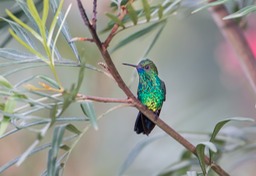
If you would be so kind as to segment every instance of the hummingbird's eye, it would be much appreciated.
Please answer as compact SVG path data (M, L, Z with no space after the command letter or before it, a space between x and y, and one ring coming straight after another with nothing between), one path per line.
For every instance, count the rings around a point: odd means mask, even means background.
M146 65L145 68L147 70L151 67L148 65Z

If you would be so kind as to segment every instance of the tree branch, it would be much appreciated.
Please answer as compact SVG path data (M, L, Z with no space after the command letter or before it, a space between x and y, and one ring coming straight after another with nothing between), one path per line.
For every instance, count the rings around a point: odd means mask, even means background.
M124 82L112 61L112 60L108 51L107 48L108 45L102 43L93 27L89 24L90 25L87 25L92 36L98 48L108 67L110 72L117 83L118 85L123 91L130 99L136 108L144 114L159 127L173 138L187 149L193 153L193 154L197 155L195 148L196 147L184 138L167 124L159 118L155 121L156 117L154 113L146 108L145 106L140 103L140 102L133 94ZM207 165L211 165L213 170L217 173L222 176L228 176L229 174L224 171L221 167L214 163L210 162L209 158L205 157L205 161ZM87 24L88 17L80 0L77 0L80 12L83 20L84 18L84 23Z
M228 12L224 5L217 5L219 6L214 6L210 8L210 12L211 12L214 19L220 30L232 47L238 56L238 59L243 70L254 92L255 94L256 92L256 62L253 54L243 34L243 32L238 26L235 20L232 19L228 20L223 20L223 18L230 14ZM213 2L217 0L215 0L210 0L207 2Z

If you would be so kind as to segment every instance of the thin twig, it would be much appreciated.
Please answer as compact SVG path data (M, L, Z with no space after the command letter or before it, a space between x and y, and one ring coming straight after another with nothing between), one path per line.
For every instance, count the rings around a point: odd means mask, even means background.
M93 101L107 103L123 103L132 104L132 103L131 99L126 99L110 98L99 97L93 96L89 96L81 94L77 94L77 99L75 100L82 101L91 100Z
M119 26L118 24L115 24L112 29L110 33L104 43L104 47L106 48L110 45L109 44L113 38L116 34L117 30L118 30ZM121 22L127 13L127 10L125 6L121 6L120 14L118 18L119 18L119 19Z
M243 34L243 31L239 27L236 22L235 20L231 19L227 20L223 20L223 18L229 15L228 11L224 5L217 5L219 6L214 6L210 8L210 10L214 19L220 30L232 47L238 56L239 57L237 57L244 72L255 94L256 92L256 62L253 54L246 39ZM213 2L217 0L215 0L210 0L207 2Z
M95 30L96 30L97 15L97 0L94 0L93 3L93 12L92 25Z
M102 44L101 40L99 38L97 33L93 28L93 27L89 25L88 27L91 34L94 39L97 46L109 69L109 70L113 77L116 81L118 85L123 91L131 100L135 107L151 120L155 122L155 124L168 134L178 142L194 154L197 155L195 148L196 147L184 138L167 124L159 118L155 121L156 117L154 113L146 108L145 106L140 103L140 102L133 94L124 82L112 61L111 57L107 49L107 47L112 38L111 36L107 43ZM210 161L206 156L205 161L207 165L211 165L213 170L217 173L222 176L228 176L229 174L224 171L221 167L216 164ZM87 14L86 14L83 6L80 0L77 0L80 12L81 15L84 20L88 19ZM119 27L115 25L114 27L116 31L117 29ZM86 24L86 21L83 22Z
M79 37L76 37L72 38L69 42L69 43L77 41L85 41L94 42L94 39L88 38Z

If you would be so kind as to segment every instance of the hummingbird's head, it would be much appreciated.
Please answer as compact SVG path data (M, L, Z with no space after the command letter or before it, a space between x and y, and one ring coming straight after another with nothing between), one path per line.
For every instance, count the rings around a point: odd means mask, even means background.
M158 71L156 66L155 65L151 60L147 59L141 61L140 62L138 65L129 64L125 63L122 64L124 65L131 66L136 68L139 74L144 74L142 73L149 74L154 74L158 75Z

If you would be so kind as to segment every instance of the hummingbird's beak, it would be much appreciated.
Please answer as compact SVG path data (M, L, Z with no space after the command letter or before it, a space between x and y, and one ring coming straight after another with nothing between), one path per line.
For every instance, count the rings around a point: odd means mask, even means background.
M128 66L129 66L137 68L137 65L125 63L122 64Z

